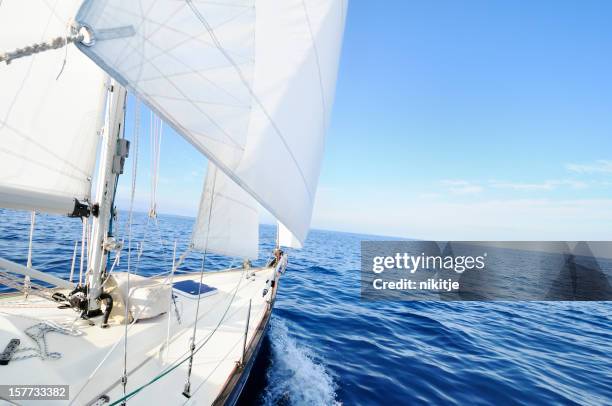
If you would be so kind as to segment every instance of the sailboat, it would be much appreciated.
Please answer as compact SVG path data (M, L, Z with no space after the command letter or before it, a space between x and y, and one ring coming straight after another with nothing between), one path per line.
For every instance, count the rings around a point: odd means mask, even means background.
M238 401L266 332L282 276L289 260L280 247L301 247L308 233L335 86L347 6L344 0L135 0L28 0L2 0L0 10L0 207L31 212L28 256L19 262L0 257L0 283L14 290L0 295L0 383L11 387L0 395L11 404L33 404L43 397L52 403L77 405L162 404L233 405ZM126 139L126 100L128 93L209 160L195 225L186 253L175 252L172 266L156 276L139 275L130 265L135 248L131 228L137 169L138 138ZM81 224L80 241L76 241L69 277L63 278L32 266L36 213L52 213ZM271 260L259 268L249 264L259 256L258 211L261 205L278 220L277 244ZM216 271L202 270L194 273L177 273L188 251L243 258L242 266ZM125 234L113 227L117 181L132 159L132 187ZM149 216L156 217L157 203L153 197ZM138 134L139 113L134 116L134 134Z

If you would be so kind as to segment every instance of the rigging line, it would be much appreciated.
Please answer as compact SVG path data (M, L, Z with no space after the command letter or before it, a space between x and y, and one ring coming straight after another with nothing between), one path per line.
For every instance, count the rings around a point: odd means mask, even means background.
M168 312L167 331L165 349L165 358L167 358L169 350L170 326L171 318L171 314L170 310L172 307L173 302L176 310L176 303L174 299L173 284L173 280L175 269L176 260L176 256L177 240L174 241L174 246L171 271L169 283L170 285L170 292ZM180 318L176 320L180 323Z
M100 369L117 347L127 337L119 337L112 346L106 353L98 364L93 370L69 404L72 405L83 391L89 384ZM142 312L144 308L141 308L133 319L129 324L129 329L131 329L137 321L139 316ZM128 325L128 321L124 320L125 324ZM93 404L93 402L89 402L91 403L86 404ZM77 320L79 318L77 315Z
M115 406L128 399L134 396L149 386L150 386L176 369L191 358L186 356L186 357L180 360L180 357L159 374L148 382L133 390L123 397L113 402L108 406ZM247 268L243 268L237 284L230 300L226 308L219 321L212 331L201 342L195 350L194 355L200 351L214 335L225 319L234 300L244 277ZM187 351L182 354L187 355Z
M32 267L32 258L33 238L35 227L36 216L36 212L32 210L31 215L31 220L29 237L29 241L26 268L31 269ZM27 274L24 278L24 294L27 299L30 289L30 276Z
M70 273L69 278L69 282L73 283L72 282L74 276L74 272L76 263L77 250L78 246L78 241L75 241L74 247L72 260Z
M133 211L135 196L137 171L138 165L138 156L141 104L139 98L136 97L134 130L133 131L134 155L132 167L132 179L131 186L130 205L128 217L128 247L127 284L126 282L127 290L125 309L124 347L123 368L123 374L121 378L124 396L126 392L127 378L127 353L129 308L130 294L130 273L131 259Z
M115 257L110 268L107 264L107 269L109 269L106 273L106 277L102 283L100 287L104 287L109 280L116 266L118 265L120 256L119 255L120 250L116 250Z
M82 286L83 271L84 267L86 253L87 229L87 217L82 217L82 226L81 249L80 261L79 276L79 282L78 287Z
M238 291L243 289L239 289L242 282L241 282L246 272L244 268L241 268L241 274L238 279L238 283L234 289L227 308L219 321L213 330L201 341L196 353L207 343L219 327L227 315L228 312ZM178 356L176 360L169 364L163 372L169 368L176 369L172 366L177 363L181 364L189 358L186 358L181 361L181 357L185 356L189 353L189 349L182 354ZM149 361L154 356L150 356L138 365L134 367L130 373L134 373ZM153 383L154 382L149 382L131 393L128 398ZM117 383L115 383L101 393L107 393L115 387ZM183 333L179 333L172 337L172 342ZM212 307L219 305L223 300L211 304ZM163 283L165 283L169 276L167 276ZM235 311L232 316L236 314ZM156 353L159 351L153 351ZM121 400L115 402L120 402Z
M157 217L156 207L157 201L157 193L159 174L160 155L161 145L161 140L163 125L161 118L157 117L151 109L150 114L150 136L151 158L152 163L151 176L151 185L150 204L149 217L156 219Z
M195 347L197 326L201 297L201 293L206 256L209 239L212 213L214 202L214 193L216 185L217 175L217 170L215 170L211 190L211 199L208 214L206 236L202 262L198 291L198 299L196 308L195 319L191 341L190 350L191 351L188 368L187 377L183 394L187 396L190 394L190 381L193 363L193 359Z
M244 76L238 65L223 47L217 38L212 28L204 17L195 6L191 0L185 0L188 5L196 17L197 17L207 30L215 45L224 56L233 66L243 84L247 89L253 98L259 106L279 137L285 148L289 154L300 174L311 203L315 200L309 186L304 173L288 143L277 125L265 107Z
M68 52L68 46L64 47L64 56L60 70L57 75L55 80L57 81L59 79L63 72L65 68L67 62ZM71 30L71 29L70 25L67 25L66 30L66 36L68 36Z
M243 338L239 336L239 339L230 348L225 354L223 357L209 373L198 386L192 394L196 394L204 385L217 370L221 365L230 355L238 345L239 345ZM188 399L182 404L186 405L189 401L189 399Z
M155 138L154 119L152 110L150 110L149 126L150 136L151 163L152 168L151 169L151 187L150 200L149 217L152 217L153 210L154 190L154 177L153 173L155 170L155 149L154 145L155 141L154 140Z

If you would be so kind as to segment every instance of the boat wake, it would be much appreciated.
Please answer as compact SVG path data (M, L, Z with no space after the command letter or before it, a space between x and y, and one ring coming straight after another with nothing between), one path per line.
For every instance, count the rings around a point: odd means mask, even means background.
M341 405L336 398L336 385L331 375L322 364L316 362L313 354L306 348L299 345L297 341L288 334L288 328L285 322L277 317L272 317L269 334L272 352L272 364L268 371L267 380L268 384L263 395L263 405L302 405L306 404L329 405Z

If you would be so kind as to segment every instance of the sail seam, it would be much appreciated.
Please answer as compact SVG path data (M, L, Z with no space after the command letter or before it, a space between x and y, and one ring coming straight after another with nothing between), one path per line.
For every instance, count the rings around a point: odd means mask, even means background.
M29 78L31 73L36 56L33 56L29 61L27 72L26 72L17 92L15 94L4 117L4 121L0 120L0 131L6 126L11 114L14 107L22 92L26 82ZM40 41L42 41L48 30L53 16L49 16L49 18L42 33L40 37ZM54 8L58 5L56 1ZM51 11L55 12L55 8Z
M199 19L208 31L211 38L217 47L231 64L233 65L239 77L253 98L259 106L266 117L269 121L282 142L294 163L303 181L307 193L311 204L313 201L313 194L310 189L304 173L295 156L288 144L282 133L254 91L244 77L241 70L236 64L231 57L225 50L216 37L212 29L204 17L193 4L191 0L186 0L186 2L193 12L195 16Z
M323 131L325 131L327 127L327 120L326 113L327 109L326 105L327 105L325 98L322 74L318 50L316 43L309 16L308 12L307 7L304 0L302 0L302 4L304 11L305 17L310 35L315 57L317 67L319 83L319 88L321 96L322 111L323 123Z
M245 208L256 213L258 213L258 211L257 209L253 207L248 205L241 202L236 199L230 197L226 195L221 193L217 193L217 197L221 197L225 199L233 202L244 207Z
M110 3L106 3L105 6L140 19L141 24L145 22L150 22L160 25L157 29L153 31L146 36L142 36L143 40L147 41L163 27L165 27L166 23L180 11L181 7L179 7L168 15L167 19L161 23L153 21L149 18L149 14L157 3L157 0L156 0L146 12L146 14L142 8L142 3L139 2L140 10L140 14L134 13L120 7L114 6ZM117 54L117 56L113 62L113 65L119 68L126 59L124 55L130 44L126 43L124 47ZM135 68L130 66L130 70Z
M4 124L6 128L13 131L16 135L28 141L39 148L44 151L50 156L56 159L60 162L66 165L85 176L86 181L91 175L74 165L71 162L64 159L30 137L22 133L5 122L0 119L0 123ZM15 156L46 168L57 173L73 179L81 179L73 175L66 173L55 168L50 165L47 165L41 162L37 162L24 155L12 152L0 146L0 150L10 156Z
M191 101L185 93L183 93L179 86L178 86L171 80L167 77L167 82L178 92L184 97L185 97L185 101L195 108L199 112L202 114L238 149L243 150L245 149L225 131L208 113L202 109L195 103ZM161 74L162 72L151 60L147 60L151 67ZM144 57L141 51L132 45L127 45L133 50L138 53ZM117 77L121 77L127 85L127 81L114 69L110 68L112 71L117 73ZM135 87L128 85L124 86L135 90L139 87ZM223 143L221 141L213 138L209 136L207 136L215 141ZM188 130L187 133L191 133L194 131ZM136 86L138 86L139 81L136 81ZM94 55L89 53L88 53L88 55ZM107 67L109 65L103 64ZM136 92L140 94L142 92ZM95 60L100 60L96 58Z
M180 11L182 7L180 7L163 22L160 22L152 19L147 16L141 16L136 13L124 9L120 7L114 6L109 4L108 7L134 17L138 17L142 20L157 25L157 28L148 35L142 38L147 40L162 29L164 29L185 36L185 40L177 43L171 49L163 50L159 48L162 52L151 57L151 60L166 54L175 48L185 43L186 41L193 40L207 46L215 46L211 43L202 39L200 34L196 35L192 35L165 24ZM236 18L241 16L249 10L246 10L238 14L230 19L219 24L214 28L216 29ZM239 57L243 58L252 63L254 62L253 58L247 57L243 55L239 55L233 52L229 51L227 52L234 54ZM122 60L121 55L120 55L115 59L115 64ZM126 69L127 70L133 69L135 67L131 67ZM123 52L126 48L124 47L121 52Z

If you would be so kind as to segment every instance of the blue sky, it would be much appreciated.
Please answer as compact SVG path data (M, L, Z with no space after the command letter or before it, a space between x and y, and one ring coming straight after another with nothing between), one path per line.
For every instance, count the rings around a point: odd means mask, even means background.
M366 233L433 239L612 239L612 12L612 1L549 1L527 2L487 1L388 1L381 3L355 0L350 3L334 108L312 227ZM163 132L159 205L161 212L192 215L196 212L207 161L169 128ZM149 164L148 137L142 136L137 208L146 208L150 180L142 167ZM119 205L125 207L130 171L122 179ZM148 133L148 111L143 112L142 131ZM128 112L133 114L133 99Z

